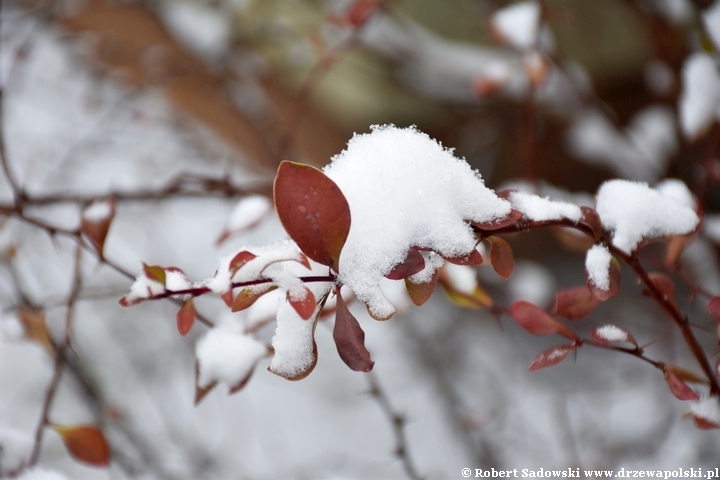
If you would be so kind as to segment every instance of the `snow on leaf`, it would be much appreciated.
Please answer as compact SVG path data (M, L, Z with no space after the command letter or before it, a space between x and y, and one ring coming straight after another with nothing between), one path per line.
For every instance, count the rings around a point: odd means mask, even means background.
M437 284L440 274L439 270L436 270L430 281L422 283L416 284L409 278L404 278L407 291L413 303L418 306L423 305L431 296Z
M307 256L321 264L329 266L337 272L339 268L340 255L349 233L351 225L350 209L347 200L336 183L319 170L310 166L283 160L279 167L274 185L274 199L279 218L283 226L290 236Z
M346 150L333 158L332 163L325 168L325 173L340 187L350 206L353 222L341 256L340 281L352 289L374 317L389 318L396 310L379 287L381 280L406 258L408 251L415 246L447 258L467 256L476 248L477 238L469 222L484 223L506 218L510 212L510 205L485 186L480 175L467 164L428 136L413 128L400 129L393 126L374 126L369 134L355 135L350 141ZM435 272L427 270L427 279Z
M203 394L219 382L227 385L231 393L246 383L259 360L268 356L268 350L266 346L252 336L244 333L240 324L231 319L218 324L207 332L196 344L197 372L196 386Z
M600 302L592 293L586 285L564 290L557 292L553 311L553 315L559 316L569 320L576 320L584 317L596 309Z
M591 336L598 344L607 346L620 341L631 343L637 347L638 347L638 343L630 332L617 326L608 324L604 326L596 328L591 331Z
M597 210L605 229L613 231L612 244L626 254L631 254L642 241L677 235L684 235L693 232L699 224L700 219L694 210L682 202L674 195L665 194L657 189L653 189L644 183L621 180L613 180L603 183L597 194Z
M300 316L302 319L306 320L311 319L316 309L316 301L312 292L307 287L300 285L296 288L288 290L286 296L288 301Z
M490 244L490 258L493 268L500 277L506 280L512 276L515 264L512 250L509 244L501 238L497 237L489 237L486 239Z
M517 191L513 191L508 195L513 208L523 213L524 217L532 221L544 221L568 219L577 222L581 219L583 214L579 206L568 202L556 201L527 192Z
M513 303L510 310L513 317L520 326L533 335L548 335L557 333L573 340L577 340L577 335L566 326L560 323L549 315L538 306L523 300Z
M228 267L231 279L235 274L236 272L249 261L254 259L258 256L250 252L243 250L235 255L231 260Z
M684 416L689 416L693 418L697 427L701 429L711 429L720 428L720 405L718 397L710 396L697 400L691 404Z
M67 426L53 425L53 429L59 434L66 447L72 456L78 460L96 466L105 466L109 465L110 459L110 450L104 435L97 428L90 426Z
M180 334L184 336L190 331L195 321L196 317L196 313L192 297L185 302L179 310L177 314L177 327Z
M566 358L569 353L577 348L574 344L567 346L561 346L553 347L543 352L534 359L529 366L529 371L534 371L559 364Z
M470 254L458 257L452 257L444 259L449 262L456 265L461 265L474 266L479 265L483 263L483 258L481 254L477 250L473 250Z
M494 32L503 40L515 48L522 50L529 49L536 43L538 35L540 19L540 5L536 2L530 1L515 4L495 12L490 21Z
M587 285L595 297L602 301L609 299L619 292L620 272L620 267L618 262L610 253L608 248L603 245L597 244L587 251L585 264L587 280Z
M387 274L386 277L391 280L399 280L413 275L421 271L425 268L425 264L424 257L417 248L412 248L408 250L407 255L403 261L394 267L392 271Z
M337 302L335 323L333 331L333 338L336 344L338 352L342 360L354 371L365 372L372 370L374 364L364 344L365 335L356 318L351 314L338 289L337 294Z
M215 243L219 245L231 236L248 230L259 224L265 218L272 208L272 204L268 198L262 195L250 195L243 198L239 201L230 215L223 231Z
M108 200L95 201L82 211L80 230L90 241L101 259L103 258L103 254L104 244L110 225L115 214L115 199L106 199Z
M486 222L472 222L472 226L476 229L480 231L492 231L507 227L511 225L515 224L521 221L523 216L523 213L515 209L512 209L507 217L503 219L494 221Z
M164 269L156 266L150 267L144 264L143 272L137 275L136 279L130 287L129 292L119 300L119 304L125 307L137 304L144 300L165 292L165 285L166 277ZM155 279L158 278L163 281L161 282Z
M241 289L232 302L231 307L231 311L234 312L240 311L248 308L256 302L260 297L269 292L277 289L277 286L272 284L266 284L264 285L253 286Z

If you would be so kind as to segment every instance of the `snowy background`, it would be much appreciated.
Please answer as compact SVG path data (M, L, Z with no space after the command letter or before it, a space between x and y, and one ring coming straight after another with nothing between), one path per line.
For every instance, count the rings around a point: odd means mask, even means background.
M368 133L372 124L416 125L480 171L489 189L520 188L566 203L561 217L571 217L580 205L595 205L595 193L604 180L618 178L656 183L678 177L704 202L704 230L681 257L685 272L708 292L720 293L716 253L720 235L720 165L716 163L720 93L720 3L678 0L583 2L428 1L414 0L375 2L258 0L109 2L2 2L1 35L2 126L9 174L28 194L22 218L12 212L13 190L6 171L0 184L0 254L0 477L28 461L54 363L41 343L28 340L19 316L29 308L43 313L53 339L62 341L73 280L75 240L61 232L76 229L88 201L116 196L116 212L105 245L105 264L87 252L81 256L82 285L73 311L72 348L49 417L57 425L99 425L111 445L111 467L91 468L71 458L55 431L45 430L37 467L21 479L408 478L403 459L423 478L460 478L461 468L562 468L609 469L717 467L718 431L701 431L682 417L688 405L674 398L659 372L629 356L585 348L556 367L530 373L526 367L542 350L560 344L559 338L530 336L509 318L455 305L439 289L423 308L412 306L401 281L383 283L383 294L399 313L387 322L373 320L357 300L350 307L362 325L375 366L371 374L353 372L339 359L332 337L332 316L317 323L318 365L309 377L293 383L267 371L271 359L262 358L245 389L230 396L222 383L194 407L196 345L210 330L199 322L182 338L174 320L179 306L165 299L124 308L117 303L145 264L181 267L193 282L212 277L219 260L244 245L265 245L288 238L267 202L279 159L288 159L323 166L344 149L354 132ZM502 306L521 298L550 308L556 290L584 284L585 253L567 233L545 230L506 237L516 253L513 278L501 281L487 262L476 269L480 285ZM623 269L622 292L572 327L584 335L608 322L630 330L650 357L698 370L677 329L648 298L642 297L631 271ZM257 341L271 345L277 296L235 315L214 295L196 299L197 311L217 326L239 321L259 326ZM706 313L707 302L674 272L679 302L714 364L717 345L714 322ZM663 248L650 244L640 257L650 268L662 269ZM668 209L632 210L652 231ZM458 287L474 291L476 279L463 270L454 277ZM621 248L633 249L633 219ZM516 192L510 200L519 210L524 197ZM26 219L58 229L56 236ZM412 194L399 186L397 196Z

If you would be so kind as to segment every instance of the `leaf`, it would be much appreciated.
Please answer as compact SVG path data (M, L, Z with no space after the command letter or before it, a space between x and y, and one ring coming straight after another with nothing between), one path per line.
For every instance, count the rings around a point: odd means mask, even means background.
M403 262L394 267L392 271L386 275L386 278L393 280L400 280L415 274L421 271L425 268L425 263L424 258L417 248L410 248Z
M424 304L431 296L437 284L439 276L439 269L433 275L429 282L418 284L413 283L409 278L405 278L405 282L406 288L411 299L415 305L420 306Z
M705 419L701 418L702 417L693 416L693 419L695 424L698 429L703 430L707 430L716 429L720 428L720 425L711 422Z
M166 284L166 275L164 270L162 267L155 265L150 266L144 263L143 264L143 270L145 274L148 278L157 282L165 286Z
M701 397L692 389L676 375L667 369L663 369L664 377L673 395L680 400L697 400Z
M511 314L520 326L533 335L547 335L557 333L573 340L577 340L577 336L574 332L564 325L558 322L539 307L527 301L522 300L514 302L511 308Z
M444 257L445 260L455 265L474 266L482 264L483 260L482 255L475 249L467 255L459 257Z
M234 312L240 311L249 308L258 299L265 294L278 288L276 285L268 284L265 289L258 289L258 287L242 289L231 303L231 311Z
M233 295L232 288L225 291L220 294L220 297L223 301L228 307L232 307L233 303Z
M254 366L247 375L239 382L235 385L231 387L230 386L229 393L231 395L237 393L245 387L251 378L254 371Z
M674 236L669 239L666 248L664 260L666 266L670 267L674 267L678 266L680 257L683 252L688 245L693 242L697 235L696 232L692 234L683 236Z
M553 347L543 352L532 361L529 367L529 371L535 371L561 363L566 358L569 353L578 347L574 345L570 345L568 346L561 346Z
M218 382L214 381L205 387L200 387L198 384L199 375L200 373L199 369L199 365L196 361L195 366L195 383L196 387L195 392L194 405L197 406L205 397L209 393L217 386Z
M179 310L177 314L177 327L180 334L184 336L190 331L195 321L196 317L196 312L192 297L185 302Z
M705 385L708 384L708 380L695 374L692 372L680 367L676 366L672 364L664 364L664 370L672 373L676 376L683 381L688 383L703 384Z
M230 262L228 267L230 275L230 278L232 278L238 270L248 262L258 257L257 256L247 251L239 251L233 258Z
M660 273L656 272L652 272L648 274L648 275L651 280L656 287L663 295L664 299L676 308L677 308L677 304L675 292L675 287L673 282L667 275Z
M522 220L523 214L519 211L512 208L507 217L501 220L481 223L477 222L472 222L471 224L475 230L482 231L492 231L504 228L517 223Z
M47 350L53 357L55 353L55 345L47 327L46 319L44 314L40 312L22 307L19 307L17 311L18 317L24 328L26 337L30 340L39 344Z
M559 291L556 295L555 305L553 311L553 315L562 317L569 320L576 320L584 317L596 309L600 302L592 293L586 285Z
M311 166L285 161L280 164L274 184L274 201L279 218L286 231L308 257L339 272L339 258L350 229L351 222L350 209L346 199L339 187L321 171Z
M720 346L720 296L713 296L710 301L707 308L709 314L715 319L716 323L716 332L718 339L718 343Z
M510 278L514 269L514 261L512 249L506 241L498 237L488 237L487 239L490 243L490 258L493 268L500 277L506 280Z
M620 341L630 343L637 347L639 346L633 335L628 331L614 325L604 325L606 326L596 328L591 331L591 336L597 344L607 346Z
M612 257L609 267L609 287L607 290L603 290L595 286L595 285L590 279L587 270L585 273L587 286L596 298L601 301L606 301L619 293L620 277L620 265L616 258Z
M116 209L116 204L114 198L101 201L94 202L82 212L80 229L83 234L88 238L98 254L99 258L103 260L103 255L104 243L111 223L115 215Z
M308 288L304 286L300 286L302 293L293 291L292 294L289 290L286 295L287 300L302 319L307 320L311 318L315 312L316 308L316 300L312 292Z
M364 344L365 335L356 318L351 314L338 289L337 292L337 302L335 323L333 331L333 338L336 344L338 352L341 358L353 371L368 372L372 369L374 364Z
M604 231L601 220L596 210L582 205L581 210L583 215L578 223L588 228L592 232L595 242L599 242L602 237Z
M89 464L97 466L107 466L110 461L110 450L104 435L97 428L90 426L65 426L53 425L53 429L59 434L63 442L70 453L76 459Z

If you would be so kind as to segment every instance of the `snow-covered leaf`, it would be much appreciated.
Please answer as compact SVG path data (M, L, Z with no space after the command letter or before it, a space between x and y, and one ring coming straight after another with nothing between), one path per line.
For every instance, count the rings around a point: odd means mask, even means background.
M407 291L413 303L418 306L423 305L431 296L438 282L440 272L437 269L429 282L417 284L412 282L408 277L404 279Z
M472 225L476 230L485 232L486 231L492 231L507 227L511 225L515 224L521 221L523 217L522 212L512 209L507 217L503 219L494 221L486 222L472 222Z
M638 347L638 343L630 332L614 325L609 324L596 328L591 331L591 336L598 344L607 346L619 341L631 343L636 347Z
M586 260L585 265L586 269L587 285L589 289L596 298L601 301L605 301L614 296L619 292L620 277L620 264L610 253L606 246L598 244L589 249L586 255Z
M316 300L312 292L308 288L301 285L299 288L294 288L288 291L286 296L287 300L301 317L302 319L306 320L311 319L316 309Z
M409 249L406 257L401 263L395 266L391 272L386 275L386 278L393 280L398 280L406 278L415 274L421 271L425 268L425 264L424 257L416 247Z
M232 259L229 264L228 268L230 275L231 279L239 269L248 262L258 257L254 254L244 250L237 253Z
M529 367L529 371L535 371L544 368L556 365L563 361L569 353L577 348L574 344L567 346L561 346L553 347L543 352L532 361Z
M94 202L83 210L81 218L81 231L90 241L101 259L103 258L104 243L112 221L114 217L116 208L114 199L109 199Z

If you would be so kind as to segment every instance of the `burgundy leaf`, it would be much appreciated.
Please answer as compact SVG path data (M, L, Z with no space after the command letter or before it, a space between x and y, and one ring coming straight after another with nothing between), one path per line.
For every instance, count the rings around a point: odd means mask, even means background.
M365 335L357 320L349 311L338 289L337 293L337 303L335 325L333 331L333 336L341 359L354 371L365 372L372 370L374 364L364 344L364 339Z
M487 239L490 244L490 258L493 268L500 277L506 280L510 278L514 269L514 259L512 250L509 244L501 238L497 237L488 237Z
M313 315L316 309L316 301L313 293L306 287L302 286L304 295L291 294L289 290L287 293L287 300L300 316L302 318L306 320L310 319Z
M248 262L256 258L256 255L250 252L246 251L240 251L232 259L229 264L229 271L231 279L237 271Z
M577 341L577 336L574 332L564 325L558 322L539 307L529 302L523 300L514 302L511 308L511 314L520 326L533 335L547 335L556 333Z
M543 352L532 361L529 367L530 372L558 364L564 360L570 352L577 348L574 344L567 346L561 346L553 347Z
M521 220L523 216L522 212L511 208L509 215L503 219L489 222L472 222L472 226L477 230L484 231L492 231L496 230L515 224Z
M583 215L578 224L585 226L591 230L593 234L595 242L598 242L602 237L603 231L602 223L600 218L597 212L593 209L589 207L584 206L580 208L583 214Z
M473 250L472 252L465 256L457 257L444 257L447 262L458 265L465 265L474 266L479 265L483 263L483 259L481 254L477 250Z
M101 259L103 258L104 243L111 223L115 215L116 204L114 199L109 199L103 201L94 203L84 210L81 219L81 231L90 241Z
M680 400L697 400L700 398L698 394L687 385L686 383L673 373L665 369L663 370L664 377L673 394Z
M403 262L394 267L392 271L386 275L386 278L393 280L398 280L406 278L423 270L425 266L424 258L418 249L412 247L408 252L406 257Z
M661 273L656 272L652 272L648 274L648 275L652 282L663 295L665 300L666 300L675 307L677 308L677 303L676 299L674 282L666 275Z
M584 317L596 309L600 302L592 293L587 286L581 286L564 290L557 292L553 315L559 316L569 320L576 320Z

